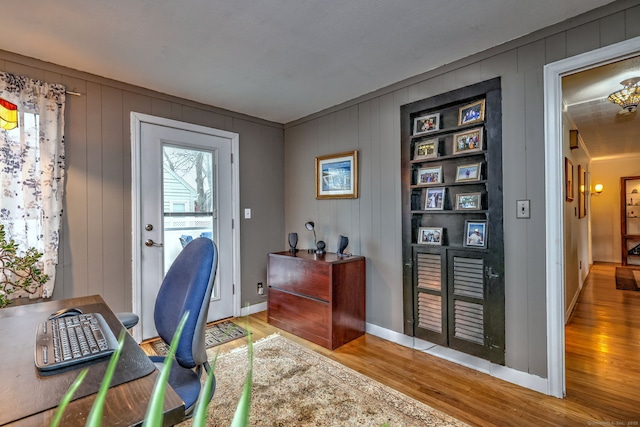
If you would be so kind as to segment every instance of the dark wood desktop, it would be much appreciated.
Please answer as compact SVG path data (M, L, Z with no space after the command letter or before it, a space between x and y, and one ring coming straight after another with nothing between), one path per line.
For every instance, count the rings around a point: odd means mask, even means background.
M8 307L0 310L0 376L2 384L0 388L0 425L21 426L48 426L55 412L55 407L84 366L89 367L89 373L76 394L85 396L72 401L67 408L61 426L84 426L108 362L108 358L44 375L37 370L34 363L35 336L37 325L47 319L48 315L62 308L79 307L86 313L91 312L101 313L117 337L123 328L115 315L101 297L95 296L52 301ZM131 336L127 334L113 383L120 383L111 387L107 394L102 425L115 426L125 426L140 425L144 419L147 407L159 372L149 363L149 359ZM171 387L167 387L165 399L165 425L172 425L182 421L184 414L184 403Z

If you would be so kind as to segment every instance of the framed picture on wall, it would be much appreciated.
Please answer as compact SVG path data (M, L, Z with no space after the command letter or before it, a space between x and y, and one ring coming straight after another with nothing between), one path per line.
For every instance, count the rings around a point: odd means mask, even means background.
M585 192L587 191L586 178L586 170L582 165L578 165L578 191L579 205L578 209L579 213L579 219L586 217L586 196Z
M573 164L569 159L565 157L565 195L566 201L570 202L574 200L573 179Z
M481 171L482 163L465 164L457 166L455 182L475 181L479 181L481 178Z
M358 175L357 150L355 151L338 153L330 155L320 156L315 158L315 171L316 199L325 199L358 198Z
M455 210L481 210L482 208L481 197L482 193L478 192L472 193L465 193L457 194L456 197Z

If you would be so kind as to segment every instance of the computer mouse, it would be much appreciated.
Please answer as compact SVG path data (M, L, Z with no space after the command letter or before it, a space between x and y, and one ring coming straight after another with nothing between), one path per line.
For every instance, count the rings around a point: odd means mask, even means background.
M69 307L71 308L65 308L51 314L48 318L50 320L69 316L78 315L83 313L81 309L73 307Z

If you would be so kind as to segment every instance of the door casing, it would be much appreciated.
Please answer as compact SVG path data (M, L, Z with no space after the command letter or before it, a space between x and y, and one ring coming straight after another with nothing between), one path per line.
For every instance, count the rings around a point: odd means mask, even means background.
M240 282L240 231L238 218L240 210L239 197L239 166L238 162L239 134L207 127L149 115L135 112L131 112L131 155L132 181L131 186L132 222L132 308L134 312L141 313L142 305L141 274L141 248L140 244L142 233L141 225L139 219L141 209L140 204L140 167L141 127L143 123L174 128L187 131L197 132L223 138L230 140L231 146L232 163L231 167L232 171L232 221L234 225L232 231L232 256L233 260L232 271L232 281L234 289L233 298L233 316L240 316L241 287ZM138 328L134 328L133 335L137 342L141 341L143 332Z

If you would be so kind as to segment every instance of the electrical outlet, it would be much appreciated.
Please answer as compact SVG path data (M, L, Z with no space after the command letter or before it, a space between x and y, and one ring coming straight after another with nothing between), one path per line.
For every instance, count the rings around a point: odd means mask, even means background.
M264 295L264 287L262 282L258 282L257 285L257 293L260 295Z

